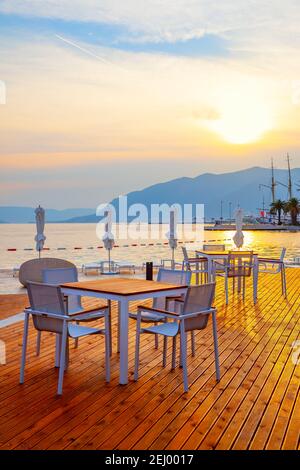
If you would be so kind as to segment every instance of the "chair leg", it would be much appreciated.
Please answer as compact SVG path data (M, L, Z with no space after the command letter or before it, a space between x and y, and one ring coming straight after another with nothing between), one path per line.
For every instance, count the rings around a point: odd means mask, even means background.
M284 289L285 297L287 297L287 290L286 275L285 266L283 266L283 271L284 285Z
M187 355L186 338L186 334L184 326L184 321L180 321L180 333L181 353L183 375L184 391L188 393L188 386L187 367Z
M110 352L110 357L112 354L112 315L111 300L108 300L108 308L109 314L108 312L109 326L109 334L110 334L109 338L110 346L109 348Z
M229 277L225 276L225 289L226 301L226 305L228 305L228 278Z
M220 374L219 359L218 344L217 327L216 316L216 312L212 312L212 320L213 328L214 348L215 361L216 375L216 380L219 381L220 381Z
M286 298L287 296L287 288L286 279L286 275L285 266L283 266L283 271L284 287L284 292Z
M242 285L243 291L243 301L245 301L246 284L246 278L247 277L243 276L243 287Z
M167 336L164 336L163 341L163 367L166 367L167 351Z
M75 338L75 348L78 348L79 339L77 338ZM77 325L79 325L79 322L76 322Z
M158 334L153 335L155 336L155 349L158 349L159 345L158 340ZM155 325L157 324L156 322Z
M118 302L118 325L117 342L117 353L121 352L120 351L120 302Z
M176 366L176 336L174 336L172 340L172 361L171 370L174 370Z
M68 368L69 364L69 337L67 337L66 344L65 362L65 372Z
M37 333L36 348L36 355L38 356L40 355L41 341L41 331L38 331Z
M60 367L60 363L61 345L61 336L60 334L56 334L55 337L55 367L58 368Z
M59 372L59 376L57 392L58 395L62 395L63 384L63 380L65 368L65 362L67 346L67 341L68 337L67 336L68 330L68 326L66 321L64 321L61 341L60 365Z
M199 273L199 263L196 263L196 285L199 285L200 278Z
M137 381L138 379L139 360L140 338L141 320L139 316L137 319L136 332L136 336L135 355L135 361L134 380Z
M111 332L110 328L111 324L110 319L110 310L109 310L107 315L105 315L105 364L106 382L110 382L110 366L111 346Z
M286 279L285 267L283 265L281 268L281 272L282 288L282 293L285 297L287 296Z
M179 344L180 343L179 358L179 367L182 368L182 345L180 340Z
M27 342L28 336L29 318L29 314L25 312L24 327L23 337L22 350L21 368L20 371L20 384L23 384L24 382L25 365L26 361Z
M259 277L259 273L257 268L256 268L254 269L253 270L253 283L254 293L253 291L254 297L254 304L258 303L257 302L258 284Z
M191 343L192 357L195 357L195 334L193 333L195 333L192 329L191 334Z

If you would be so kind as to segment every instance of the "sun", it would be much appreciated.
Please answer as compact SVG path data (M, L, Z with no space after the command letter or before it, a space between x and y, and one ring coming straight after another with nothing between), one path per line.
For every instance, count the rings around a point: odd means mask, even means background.
M219 104L219 118L211 122L210 128L219 134L226 142L233 144L246 144L253 143L261 139L264 133L272 128L272 124L269 109L263 99L252 95L247 96L237 93L233 93L226 96Z

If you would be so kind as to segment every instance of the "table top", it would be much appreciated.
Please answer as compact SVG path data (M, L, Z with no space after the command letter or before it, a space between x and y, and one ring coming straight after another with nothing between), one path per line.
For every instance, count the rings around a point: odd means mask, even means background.
M197 249L195 253L199 253L205 257L206 255L209 256L227 256L231 253L233 253L234 255L235 251L238 255L239 251L228 250L220 251L206 251ZM253 256L257 256L258 254L259 253L253 252ZM244 253L243 251L242 253Z
M126 296L151 293L153 292L166 291L177 289L187 288L187 285L182 285L165 283L154 281L149 281L141 279L121 278L115 279L105 279L89 281L68 283L62 284L61 287L102 293Z

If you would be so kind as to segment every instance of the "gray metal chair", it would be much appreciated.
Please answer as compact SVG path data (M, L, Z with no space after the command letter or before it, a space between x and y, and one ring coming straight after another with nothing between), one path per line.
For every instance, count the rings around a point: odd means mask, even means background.
M196 284L199 284L199 280L202 283L207 283L208 279L207 259L204 257L189 257L187 249L185 246L182 246L183 257L184 257L182 265L182 269L185 269L196 275ZM200 274L201 276L198 275Z
M187 363L187 345L186 334L190 331L201 330L207 327L209 315L212 315L212 320L214 343L214 347L216 374L217 382L220 378L217 332L216 309L212 307L215 291L215 283L210 283L189 287L186 295L184 301L176 301L182 306L179 314L173 313L158 309L148 308L149 313L156 313L164 316L171 321L162 323L146 328L141 328L142 316L142 312L146 308L142 306L138 306L136 337L135 367L134 378L138 379L140 339L141 333L161 335L165 338L169 337L173 337L172 360L172 370L176 365L176 338L179 333L180 335L181 364L183 369L184 391L188 392Z
M76 315L81 314L81 318L80 322L89 322L103 318L103 312L107 307L107 306L85 309L82 305L81 300L81 296L72 295L68 295L65 299L67 311L68 315ZM42 271L42 283L59 286L65 283L78 281L78 275L77 268L75 266L66 268L44 269ZM40 354L41 336L41 332L38 330L37 339L37 347L36 351L38 356ZM75 341L75 347L78 347L78 337ZM110 339L110 351L112 349L111 337ZM110 324L110 332L111 330L111 322ZM110 317L110 323L111 321L111 315Z
M203 251L207 251L224 252L225 250L225 244L203 244ZM215 265L215 270L218 271L222 272L223 271L222 266L225 264L226 260L224 259L218 259L218 269Z
M223 277L225 281L225 285L226 305L228 305L228 296L229 298L228 289L229 279L232 279L233 293L235 289L235 281L238 280L238 286L242 280L243 300L245 299L246 283L246 278L251 276L253 272L253 251L230 251L228 256L223 265L214 260L214 272L215 276Z
M281 277L281 281L282 293L286 298L287 294L287 287L286 280L285 265L284 260L286 252L286 248L282 248L282 250L279 258L264 258L260 257L258 258L259 268L259 272L271 274L276 274L280 273Z
M191 278L191 271L175 270L160 268L157 275L157 281L160 282L173 284L180 285L189 285ZM165 316L158 313L148 311L148 309L144 311L141 309L141 321L147 323L152 323L156 324L160 322L165 322L166 320ZM171 303L175 301L179 297L170 297L166 297L158 298L154 298L151 306L155 309L169 310ZM129 317L134 320L137 320L137 313L129 313ZM158 336L155 336L155 348L158 349ZM164 349L166 353L167 343L167 339L165 339ZM192 336L192 348L194 352L194 339Z
M67 314L63 295L61 291L60 287L36 283L28 283L27 286L30 303L30 308L25 309L24 334L23 334L22 357L20 375L20 384L24 383L24 376L26 357L27 344L29 321L29 316L32 315L34 327L39 331L46 331L58 334L60 341L59 376L57 392L58 395L62 395L64 370L66 369L68 354L68 337L77 338L88 335L103 334L105 337L105 357L106 381L110 382L110 336L109 313L108 308L102 311L105 322L105 328L101 329L82 326L75 324L75 318L71 317Z

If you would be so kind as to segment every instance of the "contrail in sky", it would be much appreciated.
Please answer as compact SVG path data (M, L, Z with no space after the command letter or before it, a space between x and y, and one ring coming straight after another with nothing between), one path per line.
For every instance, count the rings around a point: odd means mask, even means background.
M80 46L72 41L68 40L61 36L56 34L55 36L62 41L74 47L87 54L108 65L116 65L112 63L103 58L102 57L95 54L87 49Z

